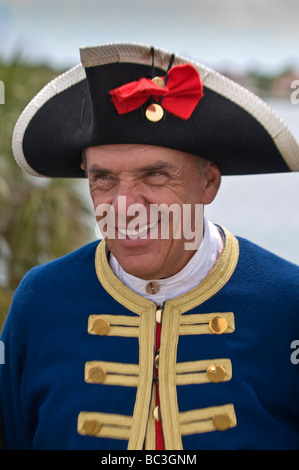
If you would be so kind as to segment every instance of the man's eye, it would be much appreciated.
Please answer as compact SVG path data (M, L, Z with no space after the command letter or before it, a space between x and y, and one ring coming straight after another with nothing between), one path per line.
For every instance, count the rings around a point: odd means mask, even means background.
M148 172L145 176L145 182L150 185L162 185L166 183L169 177L168 176L165 172L158 170Z
M106 174L98 174L93 177L94 181L100 183L104 184L113 181L113 179L110 175Z
M112 177L110 175L104 174L100 174L96 176L98 179L104 179L102 180L109 179Z
M158 176L162 175L162 173L158 171L153 171L149 173L148 176Z
M111 175L105 174L96 174L90 177L90 183L94 186L98 187L99 188L106 188L111 187L112 184L113 186L114 179Z

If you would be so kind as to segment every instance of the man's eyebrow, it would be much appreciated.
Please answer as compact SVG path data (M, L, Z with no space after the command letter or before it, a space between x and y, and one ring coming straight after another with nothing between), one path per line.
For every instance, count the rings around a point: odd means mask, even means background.
M138 171L144 171L163 170L171 170L175 169L175 165L171 164L170 162L158 161L157 161L139 168L138 167Z
M135 171L140 172L152 171L163 170L174 170L176 166L169 162L159 161L157 161L150 164L141 167L137 167L136 166ZM87 168L86 170L86 174L113 174L114 172L111 168L107 168L97 165L98 164L94 164Z
M113 173L112 172L112 170L108 168L101 167L96 164L94 164L89 167L89 168L86 169L86 173L109 174Z

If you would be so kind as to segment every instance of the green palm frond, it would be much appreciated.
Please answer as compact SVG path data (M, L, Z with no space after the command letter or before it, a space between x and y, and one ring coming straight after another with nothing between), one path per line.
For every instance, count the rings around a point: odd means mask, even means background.
M0 64L0 80L5 84L5 104L0 105L0 265L0 326L7 314L13 293L26 272L34 266L56 258L72 251L93 239L91 204L88 199L86 181L59 179L42 179L30 177L22 172L15 162L12 154L11 145L12 132L19 115L27 104L43 86L60 73L43 66L23 64L17 56L10 64Z

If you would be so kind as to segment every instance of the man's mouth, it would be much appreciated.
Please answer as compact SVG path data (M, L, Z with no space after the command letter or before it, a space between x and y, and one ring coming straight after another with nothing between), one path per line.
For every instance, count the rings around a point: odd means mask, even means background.
M143 225L138 228L132 229L126 228L122 228L118 227L118 231L122 236L129 237L136 237L142 235L146 235L149 231L153 229L158 225L158 221L157 221L144 225Z

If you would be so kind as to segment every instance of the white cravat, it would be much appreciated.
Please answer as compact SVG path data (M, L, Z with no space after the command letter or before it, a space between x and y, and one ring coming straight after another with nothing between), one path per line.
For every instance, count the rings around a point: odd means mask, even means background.
M222 235L219 229L212 223L204 219L204 236L201 244L199 248L184 268L180 272L169 278L163 279L151 280L159 284L159 291L154 294L148 294L145 287L152 281L141 279L131 275L124 271L114 256L110 254L109 264L114 273L125 285L138 294L150 300L154 301L158 306L165 302L165 301L183 294L189 291L198 285L207 275L215 263L222 249L224 244Z

